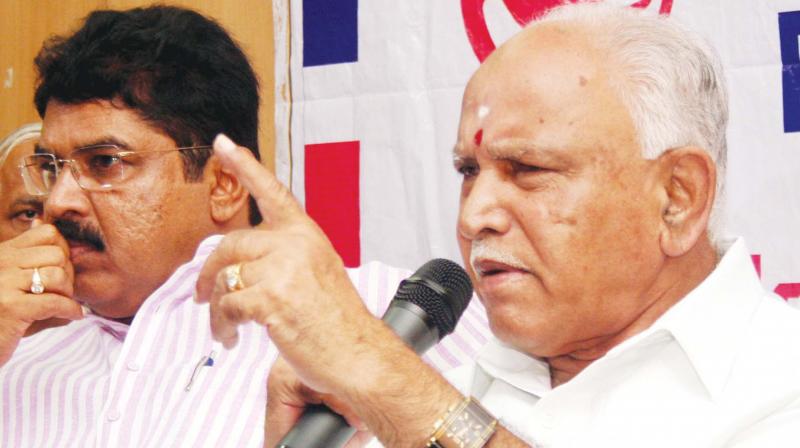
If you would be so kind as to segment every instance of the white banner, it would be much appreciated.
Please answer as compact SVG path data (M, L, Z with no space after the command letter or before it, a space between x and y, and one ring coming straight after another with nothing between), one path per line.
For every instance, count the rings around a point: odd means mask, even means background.
M358 213L356 234L333 239L338 248L357 243L355 263L377 259L397 266L414 267L435 256L461 260L454 240L460 180L452 168L451 149L455 141L462 93L467 80L480 63L479 56L515 33L530 16L556 0L368 0L309 0L292 2L290 7L275 1L276 48L290 48L289 68L276 59L278 110L278 174L302 201L315 194L305 187L338 189L335 175L318 186L304 177L307 146L349 141L358 158L357 209L346 212L336 209L336 196L318 195L331 203L331 214ZM727 70L731 102L727 183L726 228L729 234L743 235L761 270L764 284L787 298L800 296L800 67L800 0L620 0L613 3L643 7L652 13L667 13L704 35L716 47ZM286 31L286 23L291 23L291 37Z

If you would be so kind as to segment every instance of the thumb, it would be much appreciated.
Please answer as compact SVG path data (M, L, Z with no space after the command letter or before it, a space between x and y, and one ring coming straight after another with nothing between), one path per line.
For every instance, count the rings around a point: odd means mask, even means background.
M255 200L268 228L275 228L304 216L303 210L286 187L277 180L273 174L254 158L251 152L245 148L237 145L224 134L218 134L214 141L214 152L219 158L223 166L235 174L242 184L248 190Z

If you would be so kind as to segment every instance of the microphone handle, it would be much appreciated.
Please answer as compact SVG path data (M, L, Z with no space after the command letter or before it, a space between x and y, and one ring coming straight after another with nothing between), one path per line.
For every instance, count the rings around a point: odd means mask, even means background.
M323 405L310 405L303 413L301 417L275 448L341 448L355 434L356 430L347 424L346 420L340 415ZM428 315L421 307L410 302L402 300L396 300L391 302L390 306L382 318L383 322L391 328L395 334L399 337L418 354L423 353L439 341L438 329L432 324Z
M307 407L300 419L294 425L291 430L279 443L276 448L319 448L342 447L355 434L356 429L348 425L344 418L322 404Z

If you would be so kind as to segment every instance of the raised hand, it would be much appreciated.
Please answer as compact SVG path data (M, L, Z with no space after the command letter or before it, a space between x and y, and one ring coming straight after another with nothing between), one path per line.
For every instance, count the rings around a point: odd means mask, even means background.
M0 243L0 365L4 365L10 359L23 336L38 326L42 326L44 322L55 318L63 320L74 320L83 318L83 312L80 304L72 299L74 274L72 265L69 260L69 249L67 243L53 225L39 225L13 239Z
M266 221L256 229L234 232L226 236L205 264L198 281L196 301L209 301L213 336L229 347L236 344L238 324L254 321L267 327L271 341L277 346L287 364L278 363L271 375L268 395L267 442L279 441L300 415L303 404L323 402L343 414L352 422L362 422L387 446L410 447L424 445L432 430L432 425L450 406L463 400L461 394L394 335L390 329L367 311L344 270L343 263L322 231L303 211L287 189L244 148L238 147L226 137L218 136L214 143L215 153L225 168L234 174L255 198ZM500 427L494 446L526 446ZM350 443L364 442L364 432Z
M345 272L342 261L320 228L307 216L288 190L244 148L238 147L225 137L220 135L215 142L215 153L225 168L234 173L256 200L265 222L256 229L239 231L227 235L207 261L198 280L197 300L210 302L212 334L229 348L237 342L237 325L254 320L268 328L270 338L307 386L324 393L336 390L341 385L352 381L350 357L341 355L340 347L358 347L366 338L376 341L383 340L376 333L395 339L390 331L367 311ZM337 331L330 331L333 324Z

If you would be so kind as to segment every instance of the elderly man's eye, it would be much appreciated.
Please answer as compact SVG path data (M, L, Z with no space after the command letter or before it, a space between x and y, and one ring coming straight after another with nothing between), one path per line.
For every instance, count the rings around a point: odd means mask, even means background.
M17 212L12 216L12 220L16 222L24 225L29 224L35 219L39 218L41 216L41 212L39 210L31 209L25 209Z
M517 162L512 162L512 168L515 173L533 173L545 171L547 170L537 165L530 165Z
M461 164L457 164L455 168L456 168L457 172L465 178L470 178L478 175L479 169L477 164L471 163L463 163Z

